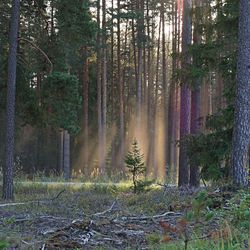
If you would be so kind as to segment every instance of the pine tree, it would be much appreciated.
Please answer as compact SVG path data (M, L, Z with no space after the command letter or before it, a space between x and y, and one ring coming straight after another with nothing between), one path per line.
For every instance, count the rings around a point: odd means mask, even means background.
M20 0L12 0L12 12L10 28L9 37L9 47L8 70L8 79L7 102L7 124L6 147L6 164L4 169L3 184L3 198L7 200L11 200L14 196L13 191L13 181L14 159L14 139L15 117L15 106L16 84L16 78L17 58L18 36L19 25L20 5Z
M182 51L183 57L182 64L182 68L184 75L182 78L181 89L181 97L180 120L180 138L181 142L180 144L179 167L179 180L178 185L183 186L188 185L189 181L189 170L187 152L187 145L182 141L186 135L190 134L190 111L191 99L189 85L188 81L189 81L188 77L185 74L190 63L191 62L189 53L188 52L188 46L191 45L192 36L191 11L191 0L184 0L183 9L183 16L182 39Z
M237 87L235 107L234 127L232 147L231 171L231 175L235 184L243 186L248 186L249 168L249 157L250 135L250 67L250 2L247 0L241 0L240 3L239 32L238 51L237 78Z

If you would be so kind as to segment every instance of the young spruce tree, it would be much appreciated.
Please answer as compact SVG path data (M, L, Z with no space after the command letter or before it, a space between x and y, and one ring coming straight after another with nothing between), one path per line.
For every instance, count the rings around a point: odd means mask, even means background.
M145 181L145 175L146 169L145 164L143 160L144 156L145 155L141 154L140 149L138 145L138 143L136 139L135 138L132 144L132 150L128 152L128 153L125 158L125 163L129 171L132 175L133 183L133 189L134 193L137 193L144 190L145 186L147 185Z

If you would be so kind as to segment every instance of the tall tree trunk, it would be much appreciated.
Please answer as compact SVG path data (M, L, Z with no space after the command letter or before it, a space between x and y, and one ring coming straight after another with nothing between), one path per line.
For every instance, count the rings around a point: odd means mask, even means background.
M174 90L173 107L174 110L173 115L173 139L176 143L180 138L180 88L180 84L176 79L175 84ZM176 22L175 26L176 40L177 41L176 48L176 53L178 54L180 53L181 41L181 20L182 0L176 2L176 9L177 15L175 18L175 22ZM177 180L179 161L179 147L178 147L175 142L174 146L173 151L173 163L174 169L173 173L174 175L172 179ZM176 69L179 70L181 66L181 61L179 57L177 57L176 60ZM174 77L175 75L176 71L175 73L174 71Z
M6 146L6 164L4 169L3 178L3 199L10 200L14 198L13 189L13 180L14 158L14 138L15 116L15 105L16 83L16 78L17 58L18 36L19 25L20 5L20 0L12 0L12 11L10 27L9 40L9 46L8 69L8 76L7 99L7 123Z
M157 130L156 128L157 122L158 104L158 99L159 93L158 95L159 89L159 72L160 54L160 46L161 28L161 23L162 21L160 17L159 24L158 38L157 47L156 66L155 81L155 85L154 102L153 121L153 133L152 135L154 147L153 145L153 164L154 174L154 178L157 178L158 176L158 158L156 154L157 150L158 136Z
M231 175L233 180L235 184L243 186L248 186L249 168L249 157L250 135L250 105L249 101L250 93L250 17L250 4L249 0L241 0L240 3L239 33L238 51L237 74L237 87L235 107L234 128L233 134L231 168Z
M84 141L83 145L84 149L84 155L83 166L84 174L87 175L88 173L88 132L88 117L88 98L89 80L88 63L87 46L84 47L83 58L84 61L83 66L83 121Z
M115 67L114 64L115 61L114 56L115 52L114 47L114 8L114 0L112 0L111 3L111 13L112 11L111 18L111 71L110 75L111 73L110 79L111 77L111 118L113 122L115 119L115 93L114 68ZM111 165L114 169L115 163L115 152L116 154L115 145L115 135L112 136L111 147Z
M137 23L137 32L138 60L138 72L137 91L137 133L141 138L141 132L142 112L142 81L143 61L143 40L144 20L144 5L142 0L137 0L137 9L139 17Z
M102 134L103 132L102 123L103 125L102 118L102 88L101 69L102 71L101 64L101 51L100 47L101 47L100 20L100 0L98 0L97 3L97 22L98 26L97 39L97 97L98 121L98 154L99 166L99 170L102 171L103 169L103 154L104 156L103 149L103 144L102 142L103 138Z
M102 0L102 28L103 30L102 35L103 33L102 40L103 53L102 57L103 61L102 62L102 155L103 153L102 158L101 173L104 173L106 168L106 161L105 163L106 155L106 137L107 117L107 48L106 39L107 41L106 34L106 0Z
M122 172L123 170L124 172L124 163L123 165L124 157L124 128L124 87L122 78L121 63L121 36L120 17L120 0L118 0L117 3L117 16L118 14L117 21L117 68L118 66L117 72L118 76L119 96L119 137L120 147L119 164Z
M146 6L147 14L146 12L147 30L147 38L148 36L147 45L147 77L147 83L149 84L146 84L146 79L143 81L145 81L144 86L145 84L145 105L147 108L145 113L147 113L147 126L146 130L149 134L148 139L147 163L147 173L149 173L154 170L153 169L154 146L153 123L154 125L153 112L153 103L154 105L153 97L154 99L153 87L152 70L153 58L150 44L153 43L153 38L154 40L153 33L151 34L150 23L149 0L146 1ZM146 76L146 72L144 72L145 77ZM146 56L146 50L145 52L145 58Z
M135 24L135 20L136 19L132 18L132 41L133 49L134 65L134 69L135 73L136 85L138 82L138 70L137 63L138 59L137 61L137 56L136 51L137 53L136 46L136 37ZM134 11L135 11L134 6L134 4L132 4L131 10Z
M191 92L191 125L190 129L191 134L195 135L199 134L200 130L200 120L199 122L200 114L200 96L201 94L200 89L201 79L197 78L199 79L195 79L195 84ZM201 8L202 10L201 0L196 0L195 3L195 19L194 24L193 41L193 45L197 45L201 43L201 36L198 30L198 26L200 21L202 17ZM191 163L190 166L190 176L189 185L194 187L198 187L200 182L199 175L199 167L196 163ZM194 54L193 61L194 66L199 67L199 62L196 54L195 56Z
M170 84L170 88L168 104L168 145L167 162L167 166L168 164L171 170L173 167L173 148L174 142L173 144L174 138L174 131L173 133L174 127L174 116L176 115L174 111L175 87L176 80L175 79L175 74L177 67L176 52L177 54L177 3L173 2L172 5L172 11L173 15L172 22L172 52L174 56L173 55L172 62L172 80Z
M185 73L191 61L190 56L188 52L188 46L191 45L192 40L192 36L191 11L191 0L184 0L183 9L183 16L182 39L182 52L183 56L182 67L183 72ZM181 97L180 120L180 139L183 140L190 132L190 107L191 103L190 96L190 91L187 76L184 75L182 78L181 89ZM189 181L189 170L187 152L187 146L185 142L181 141L180 145L179 166L179 180L178 185L183 186L188 185Z
M71 176L70 158L70 133L69 135L68 131L64 130L64 139L63 152L64 160L63 158L64 166L64 176L65 180L69 180Z
M162 30L162 78L163 98L163 108L164 120L167 121L167 69L166 50L166 44L165 25L165 14L164 1L162 0L161 3L161 10ZM168 175L168 171L169 167L168 163L169 159L167 154L168 150L168 139L167 128L168 126L166 121L164 124L164 143L165 161L164 160L165 165L166 175Z
M51 6L51 31L50 31L52 39L53 39L54 35L54 25L55 27L54 22L55 24L54 19L55 19L54 16L54 8L55 10L54 5L54 0L51 0L50 4Z

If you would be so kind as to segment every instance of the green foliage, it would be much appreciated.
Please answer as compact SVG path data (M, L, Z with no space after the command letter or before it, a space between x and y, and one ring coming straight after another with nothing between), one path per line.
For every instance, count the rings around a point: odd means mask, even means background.
M211 212L207 212L209 211L205 210L212 202L212 201L209 197L207 192L205 191L200 191L194 199L193 198L192 205L192 209L187 215L187 219L190 221L195 220L195 222L199 222L201 219L205 219L205 221L210 221L208 220L212 219L214 214Z
M147 235L147 238L146 239L149 245L157 245L161 242L161 238L159 234L155 233L154 233Z
M78 81L76 77L66 73L54 72L45 79L42 85L43 106L44 114L44 119L48 125L54 126L60 128L67 130L71 133L76 133L79 129L78 122L77 113L80 107L81 100L78 91Z
M0 250L3 250L7 248L9 244L7 244L9 243L3 240L0 240Z
M228 202L229 212L228 211L224 212L224 216L228 218L227 219L231 220L231 223L235 226L239 228L239 230L243 230L249 232L250 232L250 192L248 191L240 191L238 195Z
M196 65L193 65L189 73L189 78L199 77L207 81L208 77L204 78L210 74L221 75L223 79L223 83L224 91L223 95L228 107L220 109L215 113L206 117L205 131L195 136L191 135L186 138L188 145L188 153L190 162L197 164L201 167L201 177L205 179L214 181L228 177L229 173L230 156L232 137L234 111L233 106L235 94L236 64L236 54L238 26L238 0L231 1L227 0L222 5L220 1L208 11L205 7L204 11L210 15L214 15L215 19L209 21L203 20L200 29L201 34L206 40L200 44L194 45L190 47L190 52L196 60ZM210 82L212 87L216 80L211 78Z
M229 161L231 148L232 128L228 128L222 129L222 123L219 124L219 126L214 126L216 124L221 122L217 120L222 120L225 118L221 115L217 116L215 115L208 118L209 122L213 123L213 129L211 132L203 133L195 136L191 135L186 138L188 145L188 153L190 162L197 164L201 167L201 177L206 180L211 180L215 181L219 179L227 177L229 172Z
M55 1L55 6L57 10L55 16L58 22L58 33L56 37L56 41L57 45L60 49L56 58L56 59L61 61L61 66L64 66L64 69L72 69L74 74L78 73L77 69L81 68L82 64L83 54L83 47L94 47L95 43L95 39L97 30L97 25L92 16L90 9L90 1L77 0L73 3L67 0ZM54 62L58 65L57 61ZM63 70L60 67L59 70Z
M136 139L135 138L132 144L132 150L128 152L125 158L125 163L130 173L132 174L133 188L134 193L138 193L144 191L146 187L150 186L152 183L152 181L146 180L145 177L146 168L143 160L144 156L141 153Z

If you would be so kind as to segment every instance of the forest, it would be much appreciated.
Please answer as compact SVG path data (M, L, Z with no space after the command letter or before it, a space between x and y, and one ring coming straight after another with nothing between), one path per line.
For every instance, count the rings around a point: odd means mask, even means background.
M0 234L0 249L162 249L177 250L250 249L250 191L249 187L250 145L250 0L36 0L0 0Z

